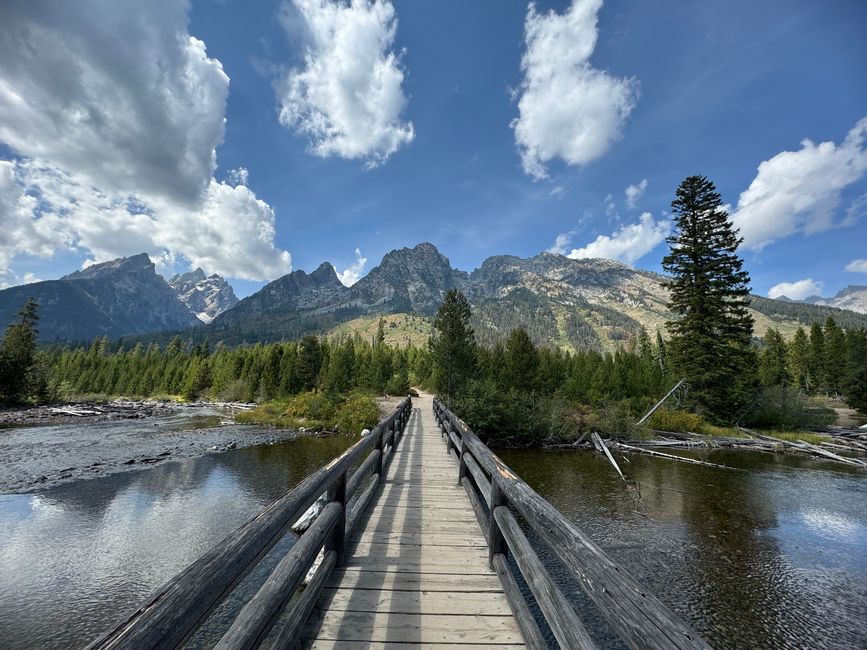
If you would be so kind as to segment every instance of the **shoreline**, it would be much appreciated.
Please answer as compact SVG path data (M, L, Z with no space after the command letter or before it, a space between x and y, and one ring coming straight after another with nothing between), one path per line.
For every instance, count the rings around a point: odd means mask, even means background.
M187 459L238 449L278 443L316 434L294 429L282 429L264 426L236 424L227 405L199 404L160 406L137 404L133 407L125 404L126 411L119 414L116 409L106 409L102 412L78 415L43 413L33 419L37 424L18 423L0 428L0 456L5 460L0 466L0 495L40 492L63 484L146 468L169 461ZM39 409L59 408L52 406Z
M229 409L231 412L253 408L253 404L229 402L176 402L167 400L145 399L137 400L118 398L111 400L87 400L51 403L47 404L6 406L0 407L0 432L8 428L67 424L83 424L113 420L134 420L174 413L183 409L204 407Z

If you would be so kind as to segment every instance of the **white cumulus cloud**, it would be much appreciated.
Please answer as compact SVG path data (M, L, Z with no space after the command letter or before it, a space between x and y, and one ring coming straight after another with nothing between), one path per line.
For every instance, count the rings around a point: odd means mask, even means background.
M785 282L772 286L768 292L768 297L775 298L786 297L793 300L801 300L810 296L820 294L824 283L815 281L811 277L794 282Z
M239 168L230 170L227 175L229 184L233 186L241 185L245 186L248 184L249 172L246 167L239 167Z
M366 266L367 258L363 256L360 249L356 247L355 251L356 261L342 272L337 275L341 282L341 283L348 287L354 285L360 278Z
M862 273L867 273L867 259L855 259L848 263L845 267L845 271L849 272Z
M864 176L867 171L867 118L863 118L849 132L842 143L824 142L818 145L807 139L802 141L800 150L782 152L761 163L755 178L741 195L732 218L734 225L739 228L746 248L759 250L779 239L798 233L808 235L835 227L835 213L841 202L841 191Z
M229 173L229 183L215 181L216 147L223 141L229 80L218 60L208 57L204 43L188 34L188 0L161 0L133 5L105 0L82 0L74 4L34 0L4 4L0 30L0 140L12 150L16 159L0 161L0 275L11 278L15 255L24 254L46 258L61 250L81 251L95 261L147 251L158 265L171 265L183 259L210 272L251 280L270 279L291 269L290 254L275 247L275 212L246 186L249 173L242 167Z
M369 167L383 162L401 147L414 139L413 123L402 120L401 115L407 103L402 87L405 75L399 54L392 49L397 29L397 18L390 0L353 0L349 2L330 0L294 0L284 3L281 18L291 38L301 38L304 44L303 66L291 69L276 84L280 103L279 120L283 125L309 137L312 152L320 156L337 156L348 159L364 159Z
M631 78L618 78L593 67L589 61L597 41L597 15L603 0L574 0L563 15L552 10L541 14L532 2L529 6L525 26L525 51L521 64L524 77L519 89L518 116L511 123L522 159L524 171L537 179L546 177L546 163L558 157L569 165L584 165L602 156L620 135L623 124L635 106L637 95L637 82Z
M626 188L625 193L627 205L630 209L635 209L637 201L645 191L648 183L647 179L643 179L636 185L630 185Z
M573 259L590 258L604 258L621 261L629 264L633 263L648 253L665 239L671 228L670 222L666 220L655 220L649 211L641 214L639 223L625 225L617 229L610 235L600 235L592 242L581 248L572 250L567 256Z
M17 247L7 248L5 239L0 238L0 251L24 252L45 257L62 247L88 251L92 262L100 262L136 252L147 252L157 264L173 264L180 255L195 266L230 277L253 280L271 279L291 270L291 256L274 245L275 216L273 210L244 185L235 186L212 179L199 206L193 210L170 201L143 201L133 196L107 193L51 165L28 159L14 163L0 162L0 198L10 196L22 206L21 227L14 235L19 242ZM31 203L33 193L39 196L38 212ZM9 260L0 252L0 267ZM11 186L2 180L5 175L11 182Z
M113 0L89 0L73 3L32 0L4 2L0 37L0 140L23 156L48 160L64 169L73 170L109 192L132 192L194 204L207 188L216 163L216 148L223 140L229 80L218 60L207 57L204 43L188 34L188 2L181 0L157 0L133 5Z

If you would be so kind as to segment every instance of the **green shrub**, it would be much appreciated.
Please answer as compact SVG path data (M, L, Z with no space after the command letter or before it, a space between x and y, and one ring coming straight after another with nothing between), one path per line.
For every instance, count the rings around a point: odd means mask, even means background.
M587 420L587 425L590 430L598 432L603 437L632 439L644 437L645 428L636 424L637 419L628 400L611 400L604 403L596 409Z
M247 401L249 390L246 382L241 379L233 379L219 390L215 396L217 400L227 402L243 402Z
M835 420L835 415L832 409L815 404L803 393L791 387L777 386L763 388L753 407L744 417L744 423L751 427L770 429L790 429L820 427L832 424Z
M337 412L337 408L333 398L323 393L319 393L312 391L308 391L297 395L291 398L286 405L286 415L292 416L297 418L325 422L333 422Z
M343 402L338 411L336 420L337 428L341 433L350 434L359 434L363 428L374 428L379 420L379 411L376 403L371 396L361 393L353 393Z
M695 413L686 410L659 408L651 417L648 422L648 426L652 429L662 431L704 433L705 423L702 417Z

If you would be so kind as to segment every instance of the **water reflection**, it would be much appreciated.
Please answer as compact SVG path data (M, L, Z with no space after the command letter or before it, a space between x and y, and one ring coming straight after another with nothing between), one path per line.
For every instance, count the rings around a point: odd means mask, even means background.
M636 483L628 490L601 456L589 453L502 450L499 455L545 497L576 523L659 597L689 621L716 648L776 648L867 647L867 475L798 457L736 452L713 452L709 460L745 470L730 471L636 456L621 464L627 477ZM595 619L595 612L585 610L592 632L605 643L609 638Z
M346 438L300 440L171 463L143 471L65 485L39 494L0 496L0 636L3 648L63 648L83 646L123 613L135 607L149 593L315 469L341 452L352 442Z

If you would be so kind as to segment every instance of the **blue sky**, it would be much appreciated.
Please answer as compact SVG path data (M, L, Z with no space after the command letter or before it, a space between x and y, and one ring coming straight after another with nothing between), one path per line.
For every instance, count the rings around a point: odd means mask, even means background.
M61 21L39 0L16 5L2 32L30 33L29 54L13 38L0 39L0 88L13 88L20 101L0 100L0 160L7 161L6 181L0 172L0 218L12 225L0 239L0 261L6 284L69 273L87 261L148 250L166 273L196 264L228 276L241 296L291 268L311 270L327 259L341 272L356 263L356 248L367 261L361 275L392 249L431 240L459 268L470 270L495 253L530 256L555 246L566 255L615 257L641 268L659 270L673 189L687 175L699 173L712 178L748 239L743 251L756 293L781 292L831 294L847 284L867 284L867 199L867 106L867 4L860 2L733 1L692 3L631 0L616 2L539 2L529 20L527 3L400 1L350 7L329 2L160 1L155 8L90 0L93 11ZM101 119L89 122L58 113L42 125L21 115L54 102L87 112L98 102ZM154 59L195 67L194 85L170 74L164 90L147 62ZM206 47L174 53L171 39L155 39L141 25L172 34L184 29ZM374 128L341 125L337 112L356 109L355 101L365 101ZM98 16L117 34L81 51L79 35L92 35ZM57 70L65 58L81 62L83 92ZM385 97L365 71L366 59L390 74ZM334 72L338 56L356 57L359 70L344 78ZM312 115L333 120L327 138L310 126ZM39 53L39 36L60 39L53 55ZM310 100L313 94L332 90L340 100ZM288 105L302 117L280 120L280 108ZM102 147L108 150L102 165L91 163ZM293 78L307 93L286 91ZM40 142L53 127L63 136ZM157 79L149 92L134 88ZM636 187L631 206L625 191ZM154 100L160 94L183 101Z

